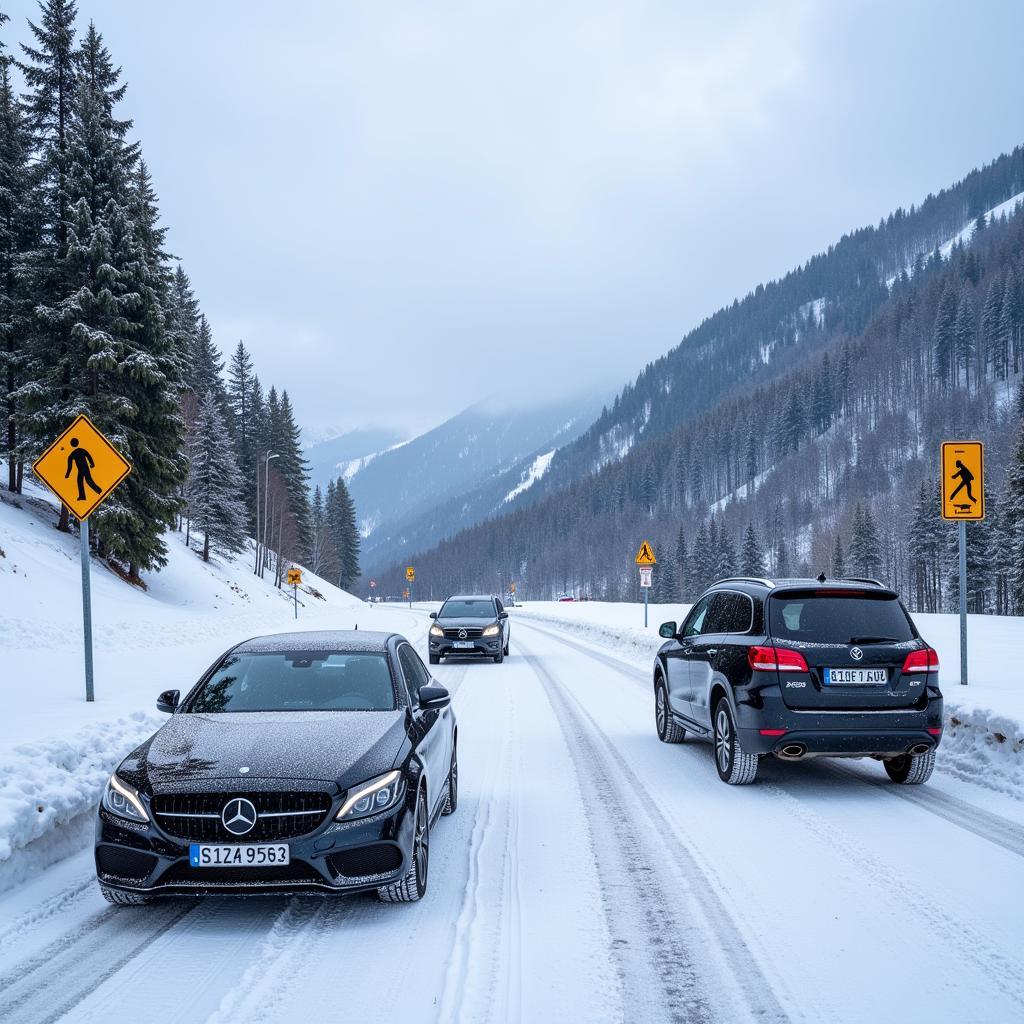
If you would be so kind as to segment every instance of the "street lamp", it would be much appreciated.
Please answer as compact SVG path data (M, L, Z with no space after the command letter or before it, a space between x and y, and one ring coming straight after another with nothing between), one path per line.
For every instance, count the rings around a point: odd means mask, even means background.
M260 573L261 579L263 574L262 570L266 560L267 545L266 547L267 535L268 501L269 495L269 461L278 458L279 454L268 451L265 458L264 489L264 500L263 533L262 543L263 549L263 560L261 564L261 571Z

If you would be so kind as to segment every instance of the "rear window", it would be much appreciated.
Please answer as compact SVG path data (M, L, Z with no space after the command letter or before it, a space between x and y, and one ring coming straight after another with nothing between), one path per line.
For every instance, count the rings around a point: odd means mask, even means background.
M187 703L186 712L204 713L287 711L376 711L395 710L396 704L391 672L384 653L308 651L295 651L229 654Z
M769 602L769 631L773 639L838 644L884 642L905 642L915 638L916 633L908 616L896 596L854 592L847 594L808 591L784 593L772 596Z

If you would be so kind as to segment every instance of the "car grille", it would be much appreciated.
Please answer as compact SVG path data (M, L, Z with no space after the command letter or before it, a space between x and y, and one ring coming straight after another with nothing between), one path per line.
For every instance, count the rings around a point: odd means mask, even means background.
M481 637L483 633L483 628L445 628L444 633L446 639L476 639ZM464 632L466 637L459 635Z
M303 836L313 831L323 823L331 807L331 798L327 793L309 792L265 792L261 793L209 793L161 794L154 797L152 803L157 823L168 834L192 841L205 842L233 842L274 841ZM221 812L229 800L240 796L250 800L257 810L256 826L243 836L235 835L223 827Z

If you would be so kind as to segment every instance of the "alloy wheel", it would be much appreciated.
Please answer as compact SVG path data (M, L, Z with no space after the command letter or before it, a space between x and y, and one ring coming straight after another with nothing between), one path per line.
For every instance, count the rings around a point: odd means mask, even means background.
M421 891L425 890L428 870L429 846L428 817L425 802L421 795L418 805L414 839L413 856L416 869L417 884Z
M720 707L716 717L716 730L715 741L716 755L720 770L723 775L728 773L731 764L732 750L731 725L728 714L724 707Z
M665 704L665 692L663 687L659 686L657 691L656 700L656 722L659 735L664 736L666 727L667 715L667 710Z

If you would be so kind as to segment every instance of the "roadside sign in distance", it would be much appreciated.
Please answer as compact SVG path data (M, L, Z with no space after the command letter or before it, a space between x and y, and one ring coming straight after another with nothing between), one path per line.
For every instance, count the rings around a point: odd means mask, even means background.
M290 568L287 572L287 584L295 586L302 584L302 573L300 569L296 568Z
M636 556L635 561L638 566L645 567L656 565L656 559L651 545L648 540L644 540Z
M413 566L408 566L405 573L406 579L409 583L415 581L415 570Z

